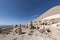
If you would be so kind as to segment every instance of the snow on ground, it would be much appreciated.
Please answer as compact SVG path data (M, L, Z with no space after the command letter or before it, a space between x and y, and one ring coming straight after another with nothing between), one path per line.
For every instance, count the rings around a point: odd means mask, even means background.
M51 25L53 26L51 27L59 28L60 24L60 23L56 23Z
M60 14L57 14L53 15L46 17L41 20L44 20L49 19L60 18Z

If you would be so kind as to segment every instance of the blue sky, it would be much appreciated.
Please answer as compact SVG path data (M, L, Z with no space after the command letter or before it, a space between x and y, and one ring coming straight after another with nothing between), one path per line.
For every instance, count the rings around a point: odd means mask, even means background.
M45 12L49 9L55 6L60 5L60 0L0 0L0 25L6 25L19 24L24 24L30 21L30 20L34 20L35 19L39 16Z

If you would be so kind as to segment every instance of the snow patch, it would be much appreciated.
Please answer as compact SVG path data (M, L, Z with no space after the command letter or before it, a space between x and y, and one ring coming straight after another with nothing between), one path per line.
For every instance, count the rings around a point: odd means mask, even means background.
M55 23L57 24L52 24L52 27L57 28L59 28L60 24L60 23Z
M49 16L42 19L43 20L52 19L56 18L60 18L60 14L54 14L56 15Z

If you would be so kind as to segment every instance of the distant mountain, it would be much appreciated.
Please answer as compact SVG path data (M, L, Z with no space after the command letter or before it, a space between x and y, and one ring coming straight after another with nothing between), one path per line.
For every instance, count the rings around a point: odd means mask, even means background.
M0 28L9 28L13 27L13 25L0 25Z

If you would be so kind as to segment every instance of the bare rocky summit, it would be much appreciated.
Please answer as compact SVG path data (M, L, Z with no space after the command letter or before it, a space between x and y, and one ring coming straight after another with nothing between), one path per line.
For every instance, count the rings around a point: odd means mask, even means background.
M0 40L60 40L60 6L55 6L57 7L54 7L46 12L44 13L46 14L44 14L35 20L30 22L26 25L20 25L22 24L18 25L14 25L13 28L8 28L4 29L0 28Z

